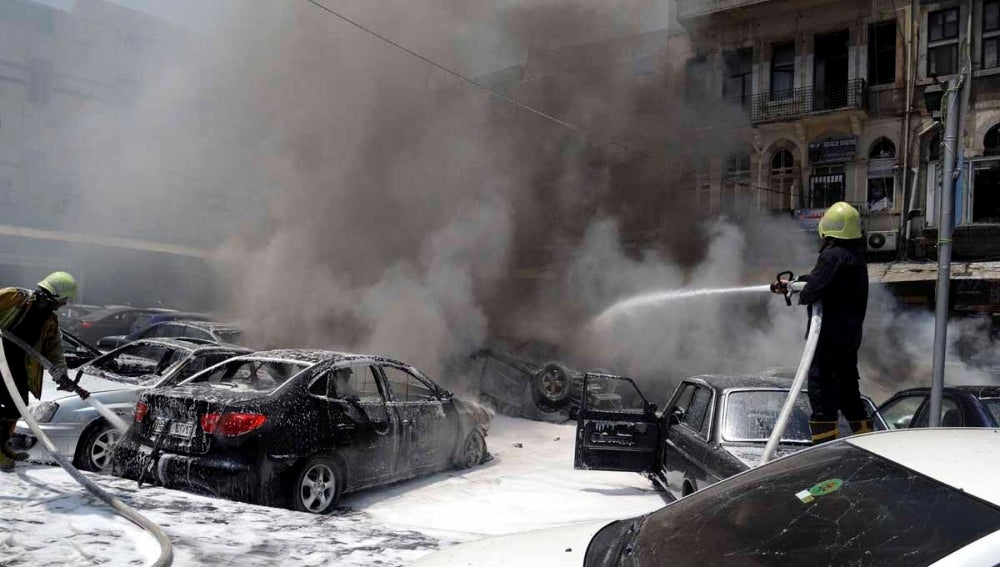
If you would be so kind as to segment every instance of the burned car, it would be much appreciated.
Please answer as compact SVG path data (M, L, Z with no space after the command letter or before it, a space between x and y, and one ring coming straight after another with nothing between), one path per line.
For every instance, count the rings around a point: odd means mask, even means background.
M680 498L759 464L763 451L792 383L791 379L767 374L758 376L701 376L684 379L676 389L663 412L659 414L630 379L610 376L587 376L588 389L591 381L615 382L603 388L617 390L620 398L611 406L588 396L579 412L576 440L575 468L640 472L650 477L656 487L666 491L672 498ZM804 390L799 395L775 456L786 455L810 446L811 438L808 421L811 409ZM876 431L887 429L870 399L864 398L865 404L874 419ZM841 416L839 433L842 438L850 435L849 425Z
M555 360L556 348L540 343L525 343L515 349L516 353L497 347L484 348L472 355L474 373L479 375L479 386L482 399L504 415L547 421L564 421L567 416L574 417L580 406L586 372L571 369ZM601 392L602 387L609 383L596 381L591 383L592 396L610 395L614 397L613 392Z
M382 357L322 351L288 350L262 352L232 359L197 374L175 388L145 393L136 406L133 426L118 447L114 471L120 476L157 481L166 487L180 488L252 503L286 507L316 514L331 512L343 494L450 468L467 468L482 463L488 456L485 437L490 421L489 413L477 404L457 399L408 364Z

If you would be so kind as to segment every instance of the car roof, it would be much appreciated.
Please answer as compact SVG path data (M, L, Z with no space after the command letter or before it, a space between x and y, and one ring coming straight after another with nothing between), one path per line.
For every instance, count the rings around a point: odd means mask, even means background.
M405 366L409 365L393 359L376 355L358 354L324 350L300 349L279 349L281 350L260 351L248 356L246 358L281 360L290 362L307 363L311 365L327 362L337 363L342 362L353 362L390 363Z
M1000 469L1000 429L972 428L937 429L917 428L850 437L846 442L895 462L907 468L1000 507L1000 484L996 479L996 471Z
M1000 386L984 385L961 385L957 386L945 386L944 392L951 391L966 392L978 398L989 398L1000 397ZM925 387L919 388L911 388L897 392L895 395L922 394L926 395L930 392L930 388Z
M190 352L196 352L214 350L230 350L239 351L240 353L249 354L253 352L252 350L235 345L221 343L210 343L194 340L189 340L181 338L150 338L138 340L128 344L142 343L140 344L157 344Z
M702 383L713 388L721 390L726 390L742 388L767 388L790 389L793 379L780 376L768 375L701 375L692 377L685 379L688 381Z
M97 320L113 314L131 311L137 311L151 313L169 313L174 310L159 308L152 308L125 306L113 306L111 307L106 307L97 311L91 312L80 318L80 320Z

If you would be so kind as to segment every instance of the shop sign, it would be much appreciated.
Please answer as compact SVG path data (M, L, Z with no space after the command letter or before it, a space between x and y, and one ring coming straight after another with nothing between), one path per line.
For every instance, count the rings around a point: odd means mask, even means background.
M812 164L818 164L841 163L854 161L857 151L858 139L855 135L850 137L830 138L814 142L810 142L808 147L809 159Z

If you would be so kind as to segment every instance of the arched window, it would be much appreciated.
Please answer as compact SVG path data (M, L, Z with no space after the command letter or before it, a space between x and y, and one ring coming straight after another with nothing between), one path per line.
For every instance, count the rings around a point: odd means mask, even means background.
M869 154L869 159L876 159L895 158L895 146L892 141L885 137L879 137L872 145Z
M769 190L766 201L770 210L781 211L787 211L792 209L792 195L794 191L796 178L793 155L788 149L782 148L775 152L771 160L771 167L769 177Z
M984 155L1000 155L1000 123L990 128L987 132L984 138Z
M723 213L736 216L740 216L749 212L755 193L749 185L750 167L750 154L745 151L740 151L730 154L727 158L725 164L723 186L721 198L721 208Z

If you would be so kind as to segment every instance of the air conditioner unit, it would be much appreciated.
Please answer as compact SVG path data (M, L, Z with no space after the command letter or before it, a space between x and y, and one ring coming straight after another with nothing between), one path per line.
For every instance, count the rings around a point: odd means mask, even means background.
M873 231L868 234L867 239L867 247L869 251L879 251L877 252L894 251L897 249L897 231Z

